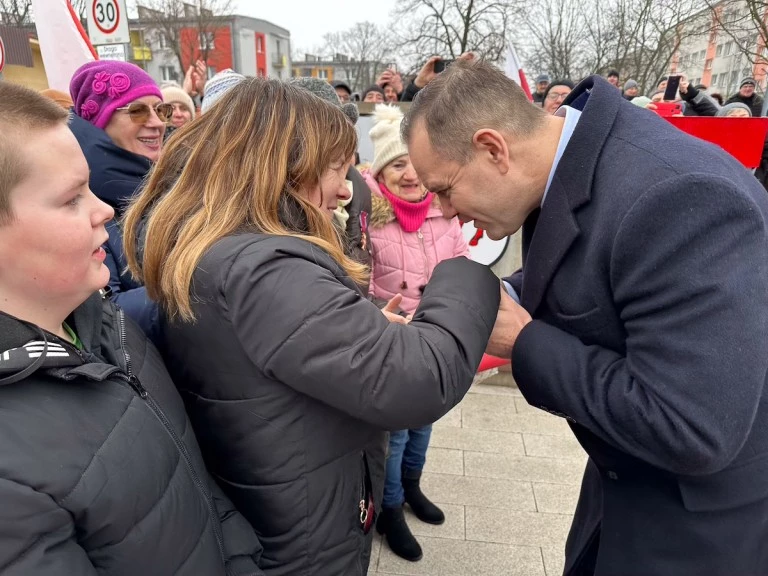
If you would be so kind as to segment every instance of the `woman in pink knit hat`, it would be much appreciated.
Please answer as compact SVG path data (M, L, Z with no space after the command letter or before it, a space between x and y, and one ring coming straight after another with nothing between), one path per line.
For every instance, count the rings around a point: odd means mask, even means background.
M141 185L154 162L159 158L167 123L173 114L173 105L164 103L160 89L148 74L133 64L115 61L94 61L81 66L72 77L70 87L74 114L70 121L70 128L77 139L89 165L90 172L89 185L95 195L115 210L116 218L106 226L110 237L104 247L107 254L106 264L110 271L109 286L113 300L123 308L128 316L138 323L147 335L157 343L159 334L159 310L147 297L145 288L128 274L122 243L120 220L125 207Z
M397 107L379 104L375 110L374 124L369 134L374 146L374 159L371 169L363 174L372 192L372 210L369 225L372 259L370 294L380 299L389 300L399 293L403 296L401 308L411 315L418 307L422 292L438 263L443 260L460 256L469 256L469 250L457 219L444 219L436 196L424 188L410 161L407 148L400 138L400 127L403 115ZM384 534L392 551L404 559L415 561L422 557L422 550L407 525L404 514L404 503L408 505L419 520L432 524L442 524L445 519L443 512L420 491L420 480L431 433L431 424L421 428L391 432L386 467L386 475L382 511L377 524L378 531Z

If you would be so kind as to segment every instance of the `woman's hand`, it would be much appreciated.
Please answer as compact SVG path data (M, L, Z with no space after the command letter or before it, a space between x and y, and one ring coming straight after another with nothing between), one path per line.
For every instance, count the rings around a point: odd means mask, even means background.
M393 298L389 300L387 304L381 311L384 316L392 323L404 324L408 324L411 318L406 318L398 314L395 310L398 310L403 298L401 294L396 294Z

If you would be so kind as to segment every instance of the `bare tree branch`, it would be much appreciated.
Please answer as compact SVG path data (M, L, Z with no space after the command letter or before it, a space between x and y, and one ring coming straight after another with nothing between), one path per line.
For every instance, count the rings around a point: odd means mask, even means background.
M498 61L505 51L509 19L523 4L519 0L399 0L395 10L395 16L400 30L398 46L400 57L415 69L430 55L440 55L446 58L455 59L463 53L472 51L491 61Z
M31 0L0 0L0 22L11 26L18 27L28 25L32 23Z
M632 76L644 91L648 89L668 70L673 55L688 32L680 25L702 9L692 0L589 0L579 3L568 0L540 0L526 9L524 21L529 41L523 52L532 68L576 81L591 73L603 73L612 68L616 68L624 79Z
M324 38L324 48L317 55L334 62L335 68L343 70L344 80L348 83L353 91L361 91L374 83L378 76L392 59L393 53L393 46L389 32L373 23L365 21L357 23L349 29L344 31L326 34Z

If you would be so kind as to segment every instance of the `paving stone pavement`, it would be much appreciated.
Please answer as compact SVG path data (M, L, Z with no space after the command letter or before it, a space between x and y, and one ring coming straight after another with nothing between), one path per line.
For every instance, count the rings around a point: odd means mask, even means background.
M558 576L562 574L564 545L575 507L586 456L563 420L528 405L508 374L499 375L473 387L461 403L434 425L422 482L423 492L444 510L447 522L440 526L425 525L407 511L409 525L423 547L424 557L420 562L411 563L396 557L376 533L368 576L411 575L430 576Z

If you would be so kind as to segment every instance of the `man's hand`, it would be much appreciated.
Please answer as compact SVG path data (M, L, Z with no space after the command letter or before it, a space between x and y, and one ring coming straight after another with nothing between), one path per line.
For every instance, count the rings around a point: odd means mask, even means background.
M403 92L403 84L401 75L393 69L385 69L376 81L377 86L382 87L386 84L391 85L399 95Z
M499 312L486 350L487 354L498 357L511 359L513 347L520 332L532 319L528 312L508 295L501 286L501 298Z
M424 88L427 84L436 78L438 74L434 70L435 63L443 59L438 56L432 56L421 69L414 81L414 84L420 89ZM472 52L468 52L459 56L456 60L473 60L477 56Z
M398 310L403 298L401 294L398 294L393 297L381 311L384 316L392 323L404 324L408 324L410 320L396 313L396 310Z
M197 60L194 65L189 66L186 73L183 84L183 88L189 95L193 97L198 95L202 96L204 92L204 87L207 80L207 66L202 60Z
M207 64L199 59L195 64L195 69L193 73L193 77L195 84L195 88L197 92L200 96L204 96L204 87L207 81L208 69Z

